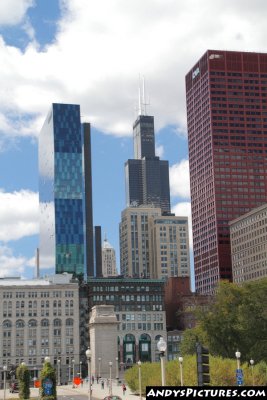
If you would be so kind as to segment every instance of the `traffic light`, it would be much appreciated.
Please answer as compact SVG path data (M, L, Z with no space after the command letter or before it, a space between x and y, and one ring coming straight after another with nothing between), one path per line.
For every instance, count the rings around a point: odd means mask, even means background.
M198 386L209 386L210 381L209 366L209 353L208 349L204 347L200 344L197 344L197 368L198 382Z

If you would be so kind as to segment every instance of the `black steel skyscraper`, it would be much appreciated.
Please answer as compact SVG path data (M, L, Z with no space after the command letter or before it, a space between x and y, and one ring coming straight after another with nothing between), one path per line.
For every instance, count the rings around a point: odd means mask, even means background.
M160 160L155 154L154 116L142 115L144 110L140 110L141 113L138 117L133 126L134 146L134 159L129 159L125 164L126 188L126 197L127 207L134 205L153 205L160 208L163 213L170 213L170 199L169 176L169 166L168 161Z

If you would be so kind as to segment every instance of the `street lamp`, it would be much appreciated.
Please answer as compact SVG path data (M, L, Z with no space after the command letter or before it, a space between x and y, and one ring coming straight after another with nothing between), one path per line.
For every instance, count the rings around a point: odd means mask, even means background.
M184 386L183 381L183 357L180 356L178 359L179 360L180 370L180 376L181 386Z
M3 399L5 400L6 398L6 381L7 367L6 365L3 365L4 379L4 395Z
M113 365L112 361L109 362L110 376L110 380L109 391L109 395L112 396L112 365Z
M69 373L68 382L71 383L71 364L70 362L68 367Z
M235 354L237 361L237 369L240 369L240 359L241 355L240 351L237 350Z
M142 400L142 394L141 379L141 364L142 364L140 360L136 363L138 364L138 370L139 386L139 394L140 400Z
M60 384L60 361L61 363L60 359L57 360L58 372L58 387Z
M254 360L252 359L251 358L250 362L252 373L252 385L255 386L254 377Z
M86 355L88 366L88 382L89 386L88 393L88 400L91 400L91 351L89 347L86 351Z
M160 353L161 366L161 370L162 386L166 386L165 369L165 353L167 346L167 345L163 338L161 336L157 344L157 347Z
M116 360L116 373L117 387L119 384L119 367L118 363L119 359L117 356L115 360Z
M98 360L98 375L100 379L101 377L101 357L99 357Z
M80 361L80 367L79 371L80 379L82 379L82 361Z
M74 385L75 368L75 359L72 359L73 369L73 379L72 380Z
M50 363L50 357L48 356L46 356L44 360L45 363ZM23 363L21 363L25 365L27 364Z

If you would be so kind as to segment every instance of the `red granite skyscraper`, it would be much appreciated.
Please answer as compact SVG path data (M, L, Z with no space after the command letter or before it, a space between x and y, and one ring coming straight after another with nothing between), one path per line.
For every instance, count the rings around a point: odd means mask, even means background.
M231 280L232 276L229 221L267 202L267 54L225 51L208 50L186 76L186 85L189 155L194 253L194 263L197 291L203 293L212 293L220 279Z

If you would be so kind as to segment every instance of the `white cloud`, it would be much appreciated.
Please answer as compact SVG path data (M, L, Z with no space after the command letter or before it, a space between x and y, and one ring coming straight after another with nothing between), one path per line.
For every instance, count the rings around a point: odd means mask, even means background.
M19 277L23 275L28 267L32 267L34 266L33 261L33 259L27 259L26 257L22 256L15 256L10 248L5 245L0 245L0 277L6 277L17 276Z
M189 165L189 161L184 159L179 162L180 163L175 164L170 167L170 191L172 196L177 197L186 198L190 198L190 186Z
M155 151L156 155L157 156L161 158L163 157L164 153L164 146L162 145L156 145Z
M175 213L176 216L186 216L188 217L189 235L189 242L191 250L193 249L192 230L192 224L191 207L191 203L189 202L180 202L173 206L172 208L172 212Z
M38 194L27 190L22 190L9 193L0 190L0 241L7 242L11 240L17 240L23 237L37 234L39 230L39 223Z
M0 3L0 26L3 25L14 25L18 24L23 21L23 20L28 9L34 5L34 0L1 0Z
M148 92L152 101L148 111L155 116L155 125L157 129L170 124L177 126L179 132L185 132L186 121L185 102L185 75L194 64L208 48L253 51L267 51L266 39L267 31L266 19L267 5L266 0L256 0L252 3L247 0L234 0L230 2L223 0L204 0L200 2L193 0L61 0L62 15L54 42L41 51L33 40L24 52L9 45L0 39L0 53L1 57L0 72L1 80L0 103L0 113L11 116L8 122L12 124L12 115L17 114L21 116L31 114L33 118L27 120L20 131L17 126L13 127L13 134L33 135L33 122L39 121L35 128L37 132L41 128L40 119L44 118L52 102L68 102L81 104L82 114L97 128L105 132L120 135L132 135L133 109L138 96L138 73L146 76ZM13 15L15 0L2 0L0 4ZM20 0L18 10L19 15L23 15L32 2ZM10 17L10 21L19 21L21 17ZM32 38L34 32L29 32Z

